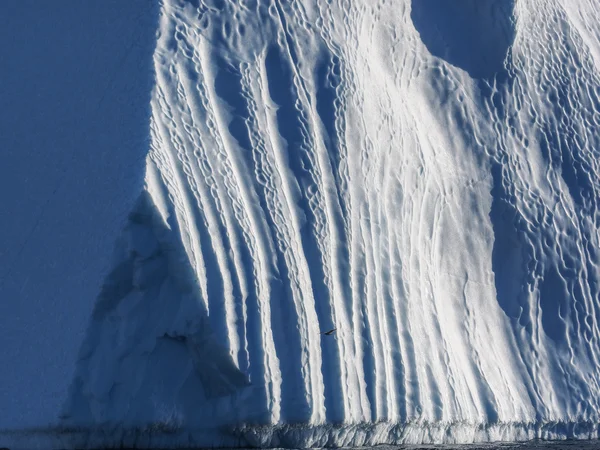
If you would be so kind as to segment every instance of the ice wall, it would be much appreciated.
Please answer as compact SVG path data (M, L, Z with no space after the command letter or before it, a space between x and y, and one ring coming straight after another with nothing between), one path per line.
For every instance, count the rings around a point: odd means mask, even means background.
M411 442L462 442L599 436L599 412L598 158L600 117L598 7L593 1L527 0L383 0L379 1L165 0L161 6L158 43L154 56L155 84L152 94L146 186L114 247L113 263L96 301L69 394L61 415L61 434L71 446L131 445L348 446Z

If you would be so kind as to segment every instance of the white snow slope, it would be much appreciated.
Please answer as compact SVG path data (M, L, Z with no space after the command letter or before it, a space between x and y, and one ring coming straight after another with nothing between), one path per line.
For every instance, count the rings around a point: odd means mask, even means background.
M161 4L155 53L146 184L115 247L112 267L96 300L58 426L40 430L67 446L353 446L386 443L459 442L545 438L594 438L600 435L600 210L600 5L594 0L164 0Z

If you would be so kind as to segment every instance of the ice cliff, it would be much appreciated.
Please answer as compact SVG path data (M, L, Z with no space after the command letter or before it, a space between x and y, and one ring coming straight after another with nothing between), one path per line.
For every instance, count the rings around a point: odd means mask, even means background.
M599 437L600 429L600 174L600 6L594 0L163 0L158 18L144 188L132 209L111 246L112 262L91 304L68 395L61 410L56 432L71 445L344 446L404 443Z

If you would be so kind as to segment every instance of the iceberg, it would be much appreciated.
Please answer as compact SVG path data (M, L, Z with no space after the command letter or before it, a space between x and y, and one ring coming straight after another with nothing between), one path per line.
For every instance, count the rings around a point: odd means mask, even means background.
M68 270L27 323L47 327L49 308L66 324L73 307L72 328L58 329L47 344L32 344L33 333L7 353L30 380L40 375L25 367L43 348L42 360L64 355L52 374L65 373L34 393L54 399L35 420L12 419L3 427L10 443L48 442L67 448L134 447L351 447L390 444L464 443L600 437L600 166L600 11L594 0L352 0L163 0L154 14L143 1L118 7L137 11L143 19L128 18L147 39L122 34L140 63L108 73L107 104L119 112L116 80L134 84L137 71L155 78L136 90L130 109L139 115L110 143L85 139L87 156L103 159L107 148L119 156L105 162L89 190L109 185L97 206L91 197L78 213L91 215L71 232L90 243L74 262L90 270L58 264ZM27 258L53 259L37 241L61 234L47 227L72 204L63 199L36 197L43 211L35 214L16 207L13 215L33 227L24 245L20 237L0 259L10 272L0 293L7 300L32 277L38 290L23 296L31 305L45 283L42 269L27 268ZM69 181L94 169L62 156ZM89 115L79 121L101 137L105 117ZM102 247L100 260L88 266L91 245ZM18 412L28 404L12 391ZM84 133L73 124L64 133ZM135 166L135 182L124 176ZM25 357L15 356L29 342Z

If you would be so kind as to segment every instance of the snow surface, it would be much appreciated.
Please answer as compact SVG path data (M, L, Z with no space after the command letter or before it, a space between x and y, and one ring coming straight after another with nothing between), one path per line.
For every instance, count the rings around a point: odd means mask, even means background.
M104 75L85 65L96 76L134 86L133 115L124 110L116 86L102 92L82 73L73 78L100 99L105 116L78 113L69 96L68 115L84 124L56 132L67 112L45 117L27 138L48 142L43 126L68 142L67 150L51 145L64 162L51 180L35 142L26 149L30 162L11 152L15 167L6 169L9 249L0 259L7 268L0 294L18 298L23 311L3 302L8 361L17 361L17 368L3 369L0 380L18 378L4 388L18 416L4 428L39 426L7 434L17 442L49 442L66 447L135 446L368 446L382 443L477 442L600 437L600 270L599 247L600 7L593 0L344 0L291 2L272 0L163 0L157 25L148 9L132 2L119 20L125 34L99 43L135 47L139 64ZM23 396L25 383L39 378L40 356L55 370L36 395L41 411ZM15 200L14 189L33 166L51 181L36 182ZM148 118L144 104L149 73L155 74ZM154 43L153 71L140 62ZM54 276L46 266L53 255L59 255ZM29 86L26 77L12 75L22 88ZM11 131L28 122L15 116ZM81 190L77 177L91 180Z

